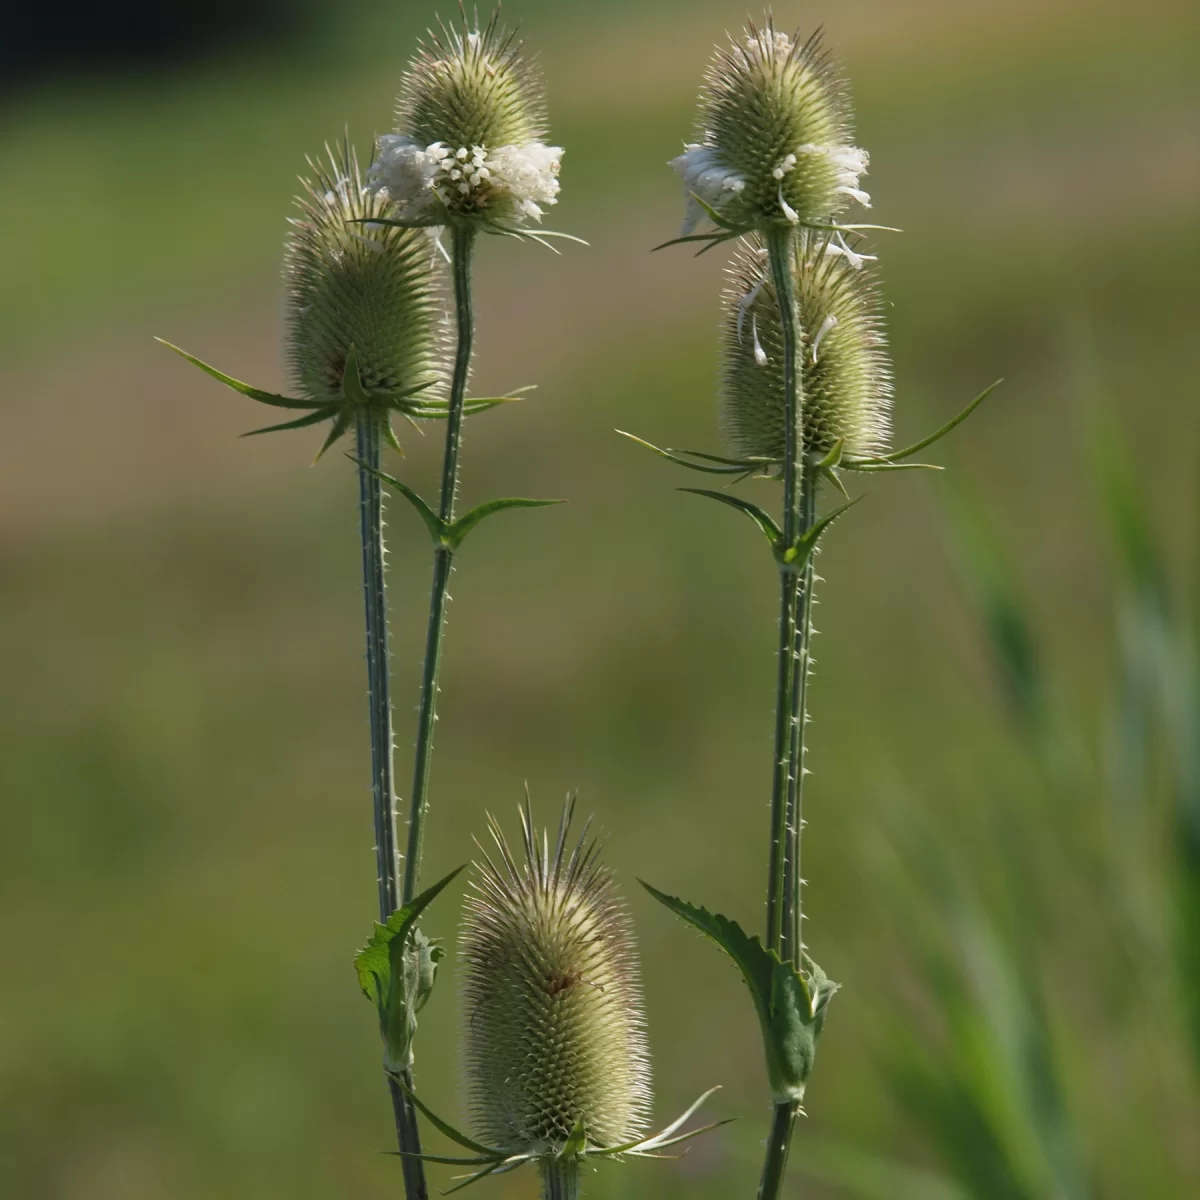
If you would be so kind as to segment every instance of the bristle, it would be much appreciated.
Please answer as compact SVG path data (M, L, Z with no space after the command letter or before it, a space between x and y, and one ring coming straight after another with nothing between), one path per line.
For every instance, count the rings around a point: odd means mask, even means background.
M683 177L690 204L685 229L698 225L705 212L694 196L734 226L751 230L828 220L844 210L852 200L870 203L857 184L867 167L867 155L852 145L853 117L847 87L818 31L804 41L777 32L770 19L763 30L749 24L746 36L717 51L706 73L701 98L698 138L673 164Z
M365 187L357 159L347 141L335 149L327 148L327 161L310 161L312 177L303 181L304 193L297 201L301 215L292 219L284 266L287 302L285 355L294 386L305 398L331 405L342 404L342 380L348 349L354 345L362 384L367 390L402 391L428 383L422 399L437 399L442 382L448 375L448 330L435 245L426 232L360 223L362 219L386 215L386 202Z
M800 333L801 424L805 452L824 457L840 439L846 456L878 454L888 447L892 378L877 286L868 260L836 234L799 234L793 266ZM783 459L786 430L783 385L783 333L776 297L761 242L745 242L730 269L723 325L721 414L725 431L736 453L779 461Z
M638 964L631 926L607 869L598 862L598 844L586 834L570 849L566 837L573 813L570 800L552 843L549 830L535 829L528 803L521 810L524 862L516 862L496 821L488 819L497 859L484 852L466 905L461 952L464 963L464 1065L472 1120L480 1139L513 1152L553 1152L562 1147L579 1121L583 1121L590 1145L607 1146L634 1140L644 1131L649 1116L650 1078Z

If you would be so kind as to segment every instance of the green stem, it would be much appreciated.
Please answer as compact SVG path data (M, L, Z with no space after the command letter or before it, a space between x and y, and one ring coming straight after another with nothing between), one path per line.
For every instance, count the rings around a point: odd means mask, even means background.
M799 1110L799 1103L794 1101L775 1104L772 1123L767 1143L767 1151L758 1194L758 1200L776 1200L780 1194L788 1157L796 1116Z
M554 1158L541 1160L541 1170L543 1186L543 1200L577 1200L580 1193L579 1164L577 1159Z
M413 784L401 902L406 904L415 896L418 882L428 795L448 583L452 569L453 551L446 545L435 547L429 619L419 708ZM465 397L472 352L473 320L470 279L475 230L456 226L451 233L455 307L457 323L457 346L450 398L442 477L439 516L448 525L453 519Z
M811 673L812 610L814 582L814 563L811 555L796 580L794 636L790 685L790 747L786 810L788 839L784 859L784 897L782 931L783 935L782 956L799 966L803 949L803 880L801 874L801 841L803 826L803 794L805 775L808 683ZM805 462L799 506L799 533L802 537L814 523L817 483L815 463Z
M381 441L379 423L374 414L363 414L356 426L362 547L374 824L380 921L385 921L396 908L397 876L392 712L390 696L382 490L379 476Z
M382 489L379 474L381 443L381 425L375 414L364 414L357 423L356 434L359 480L369 706L373 804L379 912L383 923L397 907L397 871L392 713L390 695ZM389 1081L398 1147L401 1152L407 1200L427 1200L428 1192L421 1160L421 1141L415 1111L407 1096L394 1081Z
M777 668L777 686L769 866L767 900L767 947L783 954L789 937L785 929L785 913L791 912L785 887L785 865L789 856L788 799L791 772L793 665L796 648L796 627L799 610L797 573L785 566L781 568L781 595ZM784 364L785 448L783 479L783 535L786 548L796 545L799 529L800 423L801 403L797 365L797 317L791 266L792 234L786 230L772 230L767 237L769 263L782 321Z

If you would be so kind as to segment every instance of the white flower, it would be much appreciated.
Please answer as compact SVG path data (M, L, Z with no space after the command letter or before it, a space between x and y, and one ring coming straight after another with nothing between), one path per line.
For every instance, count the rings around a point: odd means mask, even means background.
M479 173L484 182L490 181L491 186L515 200L519 214L534 219L540 219L542 212L540 205L552 205L556 203L560 187L558 177L563 149L535 141L522 144L501 147L489 153Z
M489 149L481 145L453 148L440 142L424 147L406 136L386 135L378 139L376 158L369 172L369 187L386 195L402 220L442 224L447 214L464 215L494 210L496 216L540 220L543 205L556 204L562 148L535 141Z
M860 176L867 173L869 162L869 154L862 148L846 145L821 145L809 143L797 147L796 153L820 155L827 157L837 174L836 192L850 197L866 207L870 207L870 195L858 187Z
M826 316L820 328L813 341L811 349L811 355L812 361L815 365L818 360L818 352L821 342L832 329L837 326L839 322L837 316L832 313Z
M697 144L685 145L685 153L672 160L670 165L682 176L688 196L683 233L689 235L706 215L701 204L697 203L696 196L715 211L720 212L722 205L745 189L746 184L744 178L721 162L713 148Z
M836 257L841 256L845 257L849 266L855 270L860 270L867 261L873 262L877 260L877 256L857 253L847 245L841 232L838 232L829 240L824 249L825 254Z
M769 51L773 48L776 58L786 58L792 53L794 46L792 38L785 33L768 28L745 37L745 47L748 54L757 56L761 59L766 57Z

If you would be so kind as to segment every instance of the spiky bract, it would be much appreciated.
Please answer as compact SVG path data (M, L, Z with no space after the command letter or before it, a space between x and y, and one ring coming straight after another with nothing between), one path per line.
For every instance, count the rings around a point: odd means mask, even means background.
M824 457L841 440L845 456L867 456L886 452L892 391L892 376L877 291L869 261L853 252L839 235L801 232L795 240L792 264L800 338L798 350L802 396L800 417L804 452ZM722 392L722 422L727 435L739 455L782 461L785 452L784 347L780 313L762 242L743 242L729 270L730 282L724 297Z
M285 251L284 274L287 292L286 355L294 386L306 399L343 410L348 402L343 386L347 355L353 345L362 387L386 411L388 398L418 388L422 404L438 400L448 363L448 323L441 291L436 247L428 232L362 223L363 219L385 215L386 201L365 188L357 159L349 143L344 143L324 161L311 161L312 178L303 181L304 194L297 199L301 215L291 219L292 230Z
M464 963L464 1062L471 1114L479 1139L513 1153L558 1154L581 1121L590 1146L605 1147L633 1141L644 1131L650 1111L650 1076L638 966L630 922L587 830L572 850L566 844L572 805L568 803L553 846L545 830L537 837L527 805L521 813L525 862L515 861L495 820L489 822L499 862L485 854L466 905L461 950Z
M869 196L858 188L859 176L867 171L867 154L851 144L853 117L846 87L818 33L803 42L776 31L770 18L762 30L750 23L743 38L718 51L706 74L699 121L700 140L674 161L689 194L685 233L696 226L706 214L693 195L735 227L751 229L830 220L854 200L869 204Z

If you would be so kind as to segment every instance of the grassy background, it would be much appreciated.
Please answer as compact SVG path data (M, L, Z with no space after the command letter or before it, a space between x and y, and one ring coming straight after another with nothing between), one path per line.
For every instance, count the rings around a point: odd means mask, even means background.
M877 218L906 230L881 245L898 377L897 436L910 441L1000 375L1005 387L940 453L946 476L879 478L822 554L806 867L812 951L841 982L798 1141L789 1196L1186 1197L1200 1187L1200 1105L1187 1019L1200 971L1187 952L1193 758L1189 614L1197 605L1196 267L1200 266L1200 11L1184 1L847 2L776 8L781 25L825 23L853 80ZM118 83L65 82L19 99L0 122L0 598L0 1193L25 1198L379 1197L399 1194L372 1013L358 996L348 959L369 929L374 900L352 470L336 456L309 469L318 440L303 433L238 442L260 414L154 346L157 333L266 388L280 384L278 250L302 158L349 125L362 148L386 125L395 76L433 5L356 4L353 21L291 48ZM587 1184L593 1197L750 1196L766 1119L756 1027L741 986L713 951L634 891L636 875L758 925L765 868L776 583L760 543L737 520L672 491L689 481L611 434L615 426L667 443L712 448L718 261L646 252L679 226L679 183L664 164L691 129L696 85L710 48L742 10L679 0L597 6L512 2L547 74L555 139L568 148L554 225L592 243L554 258L539 249L489 244L479 259L479 391L539 383L534 399L469 425L462 496L561 495L569 506L502 519L472 541L454 578L426 878L464 860L488 809L510 819L526 779L546 815L572 787L604 827L640 931L662 1117L720 1081L714 1112L743 1118L676 1164L609 1166ZM423 529L398 509L390 527L401 778L405 779L428 573ZM429 1102L455 1112L453 962L421 1030L419 1078ZM439 469L435 436L408 438L407 478L428 492ZM480 1185L496 1197L532 1195L533 1179L519 1174ZM430 932L453 937L454 900L438 907Z

